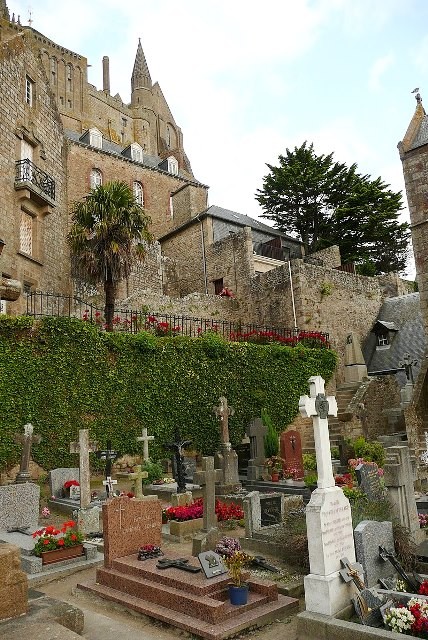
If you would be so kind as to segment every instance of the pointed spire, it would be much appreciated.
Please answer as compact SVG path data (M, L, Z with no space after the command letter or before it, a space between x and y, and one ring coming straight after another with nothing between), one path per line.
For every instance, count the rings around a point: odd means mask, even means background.
M139 37L139 41L132 75L131 82L131 87L132 91L141 88L152 88L152 82L147 64L141 44L141 41Z
M0 19L3 18L10 20L10 16L8 8L6 2L6 0L0 0Z

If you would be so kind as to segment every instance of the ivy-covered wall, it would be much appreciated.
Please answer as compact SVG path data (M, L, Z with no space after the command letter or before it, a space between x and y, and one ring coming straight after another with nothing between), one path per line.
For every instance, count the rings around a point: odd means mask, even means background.
M179 428L182 436L192 439L195 448L207 455L213 454L219 442L219 427L212 410L221 395L226 395L236 414L229 420L230 434L233 445L240 441L250 420L266 407L274 423L282 430L291 422L298 411L299 395L308 392L308 377L321 374L328 381L336 366L336 354L330 350L243 343L227 343L215 335L206 334L198 338L159 338L146 332L135 335L103 333L89 323L67 318L46 318L36 322L27 317L0 317L0 469L20 461L21 447L14 443L14 434L22 432L24 423L31 422L43 441L32 448L32 458L45 469L77 465L77 456L69 453L69 443L76 440L79 428L89 428L91 437L104 447L108 438L121 454L141 452L141 446L135 441L144 426L156 437L150 450L152 459L165 457L164 444L172 440L175 428Z

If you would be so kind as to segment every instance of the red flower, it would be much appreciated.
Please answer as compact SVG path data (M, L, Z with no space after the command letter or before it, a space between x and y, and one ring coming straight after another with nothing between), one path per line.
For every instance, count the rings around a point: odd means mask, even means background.
M60 539L57 541L57 545L60 547L64 546L65 542L64 544L64 539Z
M51 541L47 539L44 539L43 542L44 545L49 545Z

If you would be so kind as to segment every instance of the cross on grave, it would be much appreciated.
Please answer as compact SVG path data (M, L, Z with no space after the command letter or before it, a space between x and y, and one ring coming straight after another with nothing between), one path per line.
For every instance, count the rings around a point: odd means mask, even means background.
M203 530L207 532L216 528L215 507L215 483L221 481L223 476L221 469L214 469L214 457L202 457L202 471L196 472L194 475L194 482L203 488Z
M175 432L175 442L167 444L166 448L170 449L174 452L173 465L173 474L177 484L177 493L185 493L186 489L185 474L185 470L183 450L189 447L192 443L192 441L188 440L183 441L177 428Z
M20 469L15 479L15 483L25 483L31 481L31 476L29 472L29 467L31 452L31 445L40 443L41 439L41 435L33 435L34 426L30 423L24 424L24 434L15 434L14 441L18 444L22 444L23 448L21 458Z
M121 499L119 498L120 499L116 499L113 501L113 505L114 503L118 504L119 508L115 513L118 513L119 515L119 529L122 530L122 512L125 512L126 510L123 504ZM103 508L103 514L104 512L104 506Z
M414 385L413 368L415 366L418 364L418 361L414 359L413 360L407 352L403 357L402 361L398 363L400 368L401 366L404 370L406 375L407 381Z
M202 569L188 564L189 560L185 558L171 559L165 558L161 558L155 566L159 569L175 568L194 573L199 573Z
M381 545L379 547L379 558L385 561L389 561L401 577L408 585L412 593L418 593L419 588L423 581L422 577L417 574L418 573L413 572L413 576L409 575L404 569L401 564L398 560L393 552L389 552L386 548Z
M113 480L110 475L101 483L106 487L107 497L107 498L113 495L113 486L117 484L117 480Z
M90 476L89 453L97 451L97 441L89 441L89 430L85 429L81 429L79 432L79 438L78 442L70 443L70 453L79 453L80 490L80 505L83 509L89 506L91 501Z
M96 453L97 458L101 460L106 461L105 474L105 479L111 477L112 469L112 463L116 458L120 456L119 452L112 449L111 440L107 440L107 449L98 451Z
M138 500L143 498L142 484L142 480L148 477L148 471L142 471L142 465L137 465L133 468L136 470L132 473L128 474L129 479L135 480L135 496Z
M226 397L222 396L219 399L219 405L213 407L213 411L215 415L219 418L220 422L221 434L221 444L230 447L230 440L229 435L228 420L229 416L233 416L235 412L233 407L229 407Z
M267 427L265 426L260 418L256 418L249 425L247 433L250 439L250 456L255 464L264 465L265 451L264 438L267 432Z
M326 488L335 486L331 457L327 415L337 416L337 404L334 396L325 397L324 381L321 376L313 376L309 378L310 392L310 396L305 395L300 397L299 404L299 411L303 417L312 417L313 421L318 478L318 488Z
M364 574L363 568L361 564L356 562L351 564L346 557L339 560L343 568L339 572L343 580L347 583L353 581L360 592L365 588L364 580L360 577Z
M148 433L147 428L143 428L142 431L142 436L140 436L136 438L137 442L143 442L143 458L144 462L145 462L149 461L150 457L149 456L149 447L148 445L149 441L153 441L154 440L154 436L148 436Z

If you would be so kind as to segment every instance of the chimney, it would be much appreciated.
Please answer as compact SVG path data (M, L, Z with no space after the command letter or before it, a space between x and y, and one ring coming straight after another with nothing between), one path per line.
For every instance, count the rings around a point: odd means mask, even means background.
M108 94L110 94L110 84L109 63L109 58L108 56L104 56L102 61L103 67L103 91L107 93Z

